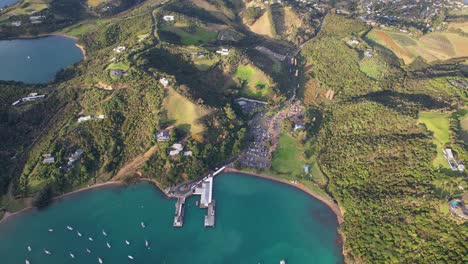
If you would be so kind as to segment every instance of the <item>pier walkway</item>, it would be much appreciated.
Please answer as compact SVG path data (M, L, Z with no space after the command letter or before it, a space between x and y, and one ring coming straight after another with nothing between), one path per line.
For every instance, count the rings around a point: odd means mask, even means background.
M213 177L222 172L226 168L224 166L214 172L207 175L200 179L174 187L168 190L168 195L172 197L176 197L177 201L175 205L175 212L173 224L174 227L183 227L185 199L193 195L200 195L200 201L197 205L201 208L207 208L207 214L204 219L204 227L213 227L215 224L215 201L213 198Z

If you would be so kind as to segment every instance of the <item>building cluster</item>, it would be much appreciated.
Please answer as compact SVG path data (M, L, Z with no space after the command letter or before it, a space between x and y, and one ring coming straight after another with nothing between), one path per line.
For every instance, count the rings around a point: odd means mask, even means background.
M287 114L287 118L288 118L294 122L294 126L293 130L294 132L300 130L305 130L304 121L305 112L304 108L299 101L295 101L289 108Z
M183 145L179 143L174 143L169 149L169 155L172 156L177 156L183 153L183 156L192 156L192 151L183 151L184 147Z
M119 46L113 49L113 51L117 53L121 53L127 50L126 46Z
M33 101L41 99L43 99L47 96L45 94L31 93L29 95L18 100L12 103L12 106L18 106L24 103Z
M163 20L167 22L174 21L175 20L174 16L170 15L165 15L164 17L163 15Z
M92 119L104 119L105 117L105 115L101 115L103 114L99 115L91 115L79 117L77 121L79 123L86 121L88 121Z
M163 87L167 87L169 84L169 79L165 78L160 78L159 81Z
M450 212L455 215L466 220L468 220L468 194L464 194L461 198L457 199L452 199L452 198L449 200Z
M363 13L361 19L366 21L373 26L379 25L394 26L407 24L415 26L418 24L423 24L428 31L433 31L431 23L435 19L446 10L462 10L468 7L462 0L422 0L418 1L402 0L359 0L359 6Z

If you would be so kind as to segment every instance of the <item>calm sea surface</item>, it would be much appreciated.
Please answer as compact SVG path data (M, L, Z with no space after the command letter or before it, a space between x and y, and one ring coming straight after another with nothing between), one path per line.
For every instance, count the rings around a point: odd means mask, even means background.
M3 8L7 6L11 5L20 1L21 0L0 0L0 8Z
M278 263L283 257L288 264L317 263L342 263L340 247L337 243L337 221L331 210L317 200L292 187L266 180L238 174L225 174L214 178L214 196L217 207L215 228L203 228L203 219L206 210L196 208L195 203L198 197L193 197L188 200L184 228L172 228L175 200L167 199L158 189L147 183L140 183L127 187L106 187L68 196L62 200L41 211L31 211L20 215L0 225L0 260L2 264L15 264L24 263L27 258L31 264L98 263L98 257L105 263L210 264L230 263L237 264ZM150 248L145 248L145 239L149 242ZM52 255L45 255L44 249L50 251ZM73 227L73 231L67 230L66 225ZM134 256L134 260L129 260L128 255ZM107 248L106 241L110 244L112 248ZM28 253L27 246L31 247L32 251ZM141 227L141 222L145 223L146 228ZM102 235L102 229L106 232L107 236ZM81 233L82 237L77 236L77 230ZM74 259L70 258L70 253L74 254ZM126 245L125 240L129 241L131 245ZM92 253L86 253L87 247Z
M52 81L59 70L79 61L84 57L81 51L75 46L76 40L70 38L59 36L49 36L47 37L32 39L24 39L4 40L0 41L0 80L9 80L22 81L26 83L46 83Z

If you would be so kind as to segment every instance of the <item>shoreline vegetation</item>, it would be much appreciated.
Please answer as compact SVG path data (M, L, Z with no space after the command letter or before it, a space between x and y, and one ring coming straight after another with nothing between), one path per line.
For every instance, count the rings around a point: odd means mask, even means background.
M306 188L292 183L286 180L267 175L244 171L231 168L226 168L220 175L227 173L236 173L265 179L274 181L294 187L302 191L318 200L323 203L329 208L331 209L336 216L339 225L343 224L343 217L340 208L333 202L329 200L329 199ZM59 201L63 198L73 194L75 194L103 187L112 186L122 186L126 184L122 181L111 180L111 181L104 182L91 185L62 194L51 199L51 203ZM15 212L11 212L5 211L4 215L2 219L0 219L0 224L17 215L21 213L38 208L33 206L28 206L19 211ZM139 178L134 182L147 182L153 185L160 191L168 198L176 198L169 195L153 180L144 178Z

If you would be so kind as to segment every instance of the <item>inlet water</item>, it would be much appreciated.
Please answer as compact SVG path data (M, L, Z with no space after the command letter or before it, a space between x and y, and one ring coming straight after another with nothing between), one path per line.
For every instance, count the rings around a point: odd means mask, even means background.
M98 257L105 263L117 264L122 263L212 264L265 263L278 264L282 258L288 263L342 263L341 247L337 241L337 221L331 210L319 201L292 187L267 180L238 174L224 174L214 179L214 198L216 202L216 226L212 228L203 228L203 217L206 211L195 206L198 197L188 198L184 225L181 229L172 227L175 200L167 198L153 186L147 183L140 183L126 187L105 187L70 195L41 211L30 211L9 219L0 225L0 248L1 264L25 263L26 258L31 264L98 263ZM50 251L51 255L45 255L44 249ZM149 241L149 249L145 245L145 240ZM68 230L67 226L73 227L73 231ZM130 261L128 254L135 258ZM141 227L141 222L145 223L145 228ZM31 246L31 253L26 247ZM125 244L126 239L131 245ZM76 257L71 258L70 252ZM103 235L103 229L108 236Z
M83 57L82 51L75 45L77 40L61 36L49 36L45 37L32 39L24 39L4 40L0 41L0 80L8 80L21 81L27 83L46 83L52 81L59 70L67 67L70 65L80 61Z

